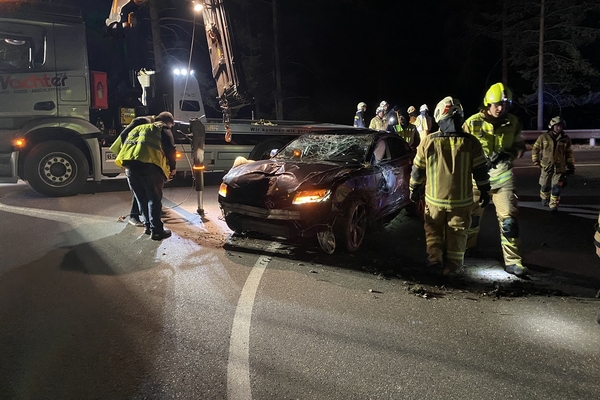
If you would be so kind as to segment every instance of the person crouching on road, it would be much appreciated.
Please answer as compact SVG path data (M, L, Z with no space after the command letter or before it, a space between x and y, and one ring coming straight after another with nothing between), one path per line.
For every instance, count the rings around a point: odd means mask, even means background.
M541 171L539 180L540 188L540 197L543 206L549 206L550 210L556 212L560 201L561 190L566 181L565 176L574 173L574 161L571 140L564 132L566 125L566 121L559 116L552 118L548 126L549 130L538 137L532 149L532 160L534 165L540 167Z
M514 192L515 185L512 170L512 160L522 157L525 148L525 144L521 136L521 126L517 117L507 112L512 104L512 92L501 83L496 83L489 88L483 100L483 106L478 113L468 118L463 125L463 130L473 135L481 143L488 162L491 187L490 195L495 206L496 214L500 228L501 244L506 272L521 277L528 275L528 269L522 265L522 258L520 254L520 236L518 220L517 198ZM468 231L468 237L467 248L471 249L475 247L480 228L479 223L483 214L483 208L474 203L472 214L472 224ZM478 191L474 189L474 197L476 201L479 195Z
M415 202L420 200L423 187L425 187L425 230L428 259L428 265L436 269L443 269L444 275L452 274L462 267L467 243L467 229L470 225L470 215L473 202L473 177L481 193L479 200L481 207L485 207L489 201L488 191L490 187L487 164L481 144L475 137L462 131L461 127L464 121L464 114L460 101L449 96L438 102L434 112L435 121L439 124L439 131L426 136L417 150L410 179L410 198Z
M118 151L115 163L125 168L129 185L137 200L146 225L145 233L151 235L152 240L161 240L171 236L171 231L164 228L161 217L163 189L166 179L172 178L176 172L176 153L173 136L170 130L174 124L174 119L172 114L168 112L162 112L154 118L155 123L148 123L140 125L132 129Z

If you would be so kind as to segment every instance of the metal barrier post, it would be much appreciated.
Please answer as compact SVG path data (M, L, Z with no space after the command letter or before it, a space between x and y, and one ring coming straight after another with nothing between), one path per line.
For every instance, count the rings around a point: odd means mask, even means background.
M589 140L590 146L595 146L596 142L596 139L594 138L590 138L590 142Z
M195 189L197 193L197 206L198 204L197 212L200 216L204 216L205 214L203 207L203 197L202 197L204 186L204 176L203 174L205 169L204 160L205 138L206 136L205 127L202 123L199 118L190 118L190 127L192 134L193 172L195 184Z

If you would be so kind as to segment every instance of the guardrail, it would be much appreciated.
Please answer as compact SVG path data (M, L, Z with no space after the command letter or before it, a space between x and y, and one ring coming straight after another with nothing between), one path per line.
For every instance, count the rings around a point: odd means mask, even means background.
M590 146L595 146L596 142L596 138L600 140L600 129L583 129L581 130L565 130L565 133L572 139L588 139ZM520 134L526 142L534 142L538 137L538 136L547 131L529 130L525 130Z

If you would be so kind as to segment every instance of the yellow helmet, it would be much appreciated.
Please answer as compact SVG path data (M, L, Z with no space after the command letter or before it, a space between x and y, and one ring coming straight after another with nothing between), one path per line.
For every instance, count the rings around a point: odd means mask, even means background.
M512 104L512 93L509 88L505 87L503 83L496 83L489 88L484 98L483 102L486 107L494 103L507 102Z

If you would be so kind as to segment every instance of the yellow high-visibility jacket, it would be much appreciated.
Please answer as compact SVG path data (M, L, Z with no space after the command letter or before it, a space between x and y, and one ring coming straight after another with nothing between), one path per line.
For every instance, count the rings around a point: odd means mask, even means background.
M525 144L521 136L521 125L517 117L512 114L508 114L499 121L490 122L483 110L467 119L463 125L463 130L473 135L481 143L485 155L488 161L490 182L493 189L513 184L512 163L519 153L525 150ZM495 161L500 156L503 160L496 163Z
M546 132L539 136L532 148L532 160L535 165L539 164L544 169L554 166L554 173L561 174L566 172L568 166L574 165L574 159L571 140L568 135L562 133L556 137L550 132Z

